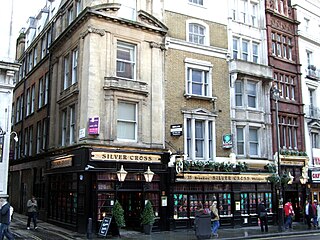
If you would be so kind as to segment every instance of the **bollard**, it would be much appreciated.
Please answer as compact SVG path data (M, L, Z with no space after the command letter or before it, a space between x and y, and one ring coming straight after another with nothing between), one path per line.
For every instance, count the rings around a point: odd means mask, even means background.
M87 233L87 239L92 239L92 218L88 218Z

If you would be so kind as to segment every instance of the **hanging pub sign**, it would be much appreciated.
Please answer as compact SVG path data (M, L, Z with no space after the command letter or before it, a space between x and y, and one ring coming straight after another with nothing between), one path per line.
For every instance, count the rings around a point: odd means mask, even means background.
M173 124L175 125L171 125L171 130L170 128L171 134L171 136L181 136L182 134L182 124Z
M88 130L88 134L91 135L98 135L99 133L99 129L100 121L99 117L91 117L93 118L89 118Z
M223 139L222 147L225 148L232 148L233 144L232 139L232 134L225 134L224 136L223 134L223 138L222 141Z

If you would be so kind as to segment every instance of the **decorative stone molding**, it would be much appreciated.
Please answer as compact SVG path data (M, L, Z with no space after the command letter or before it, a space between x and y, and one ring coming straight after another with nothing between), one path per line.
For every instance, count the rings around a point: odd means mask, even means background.
M91 26L88 26L88 29L82 33L81 32L80 36L83 40L89 33L93 33L97 34L101 36L104 36L105 34L105 30L101 29L98 29Z

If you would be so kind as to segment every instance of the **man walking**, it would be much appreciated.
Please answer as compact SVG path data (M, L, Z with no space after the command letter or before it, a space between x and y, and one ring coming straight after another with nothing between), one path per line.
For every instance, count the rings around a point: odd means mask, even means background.
M292 206L291 199L289 199L287 203L284 205L285 219L285 228L288 229L288 228L292 229L292 219L294 215L294 211Z
M316 227L317 227L318 223L317 222L317 209L318 203L316 199L315 199L312 205L313 213L314 213L313 220L313 226Z
M311 219L313 219L314 215L312 206L309 200L306 200L305 211L305 216L306 222L308 226L308 229L311 229Z
M9 228L11 219L10 206L9 202L4 198L0 198L0 239L2 240L5 235L7 239L10 240L14 240L14 238Z

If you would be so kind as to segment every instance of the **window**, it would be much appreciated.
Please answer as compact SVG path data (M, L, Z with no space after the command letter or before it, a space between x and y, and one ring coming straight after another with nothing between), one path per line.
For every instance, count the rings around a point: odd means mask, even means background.
M44 85L43 83L44 81L42 77L39 81L38 97L38 109L40 109L43 105L44 91L43 92Z
M49 74L48 71L45 75L45 81L44 90L45 88L44 93L44 104L45 106L48 102L49 86Z
M258 133L258 129L250 127L249 130L249 142L250 156L258 156L259 154L258 155L259 146Z
M35 85L32 85L31 90L31 103L30 110L30 114L34 113L35 103Z
M242 40L242 60L248 61L248 45L249 45L248 41L244 40Z
M42 129L42 149L46 149L47 137L47 121L49 120L45 119L43 120Z
M240 22L247 23L247 2L248 4L247 0L240 0L239 6L240 12Z
M29 64L28 71L29 73L32 69L33 65L33 53L31 50L28 55L28 62Z
M185 113L185 125L186 126L185 133L185 152L187 155L187 159L195 161L201 160L205 161L214 159L215 154L215 145L214 141L215 137L215 126L214 117L209 112L205 113L200 110L198 111ZM204 115L199 115L202 113Z
M75 136L76 126L76 113L75 108L76 110L76 105L73 104L61 111L61 142L62 146L70 145L71 144L76 142Z
M259 61L259 52L258 54L259 49L259 45L257 43L253 43L252 46L252 60L254 63L258 63Z
M61 118L62 125L61 142L62 146L65 146L66 145L67 129L67 109L66 109L62 111L62 120Z
M38 58L37 53L37 48L36 46L33 50L33 66L36 66L37 62L37 56Z
M31 99L30 96L30 88L27 89L26 101L27 99L26 106L26 116L29 116L30 114Z
M257 107L257 83L252 81L242 80L237 80L235 83L235 106L240 107L258 108Z
M37 128L36 143L36 152L37 154L40 153L41 145L41 137L42 139L41 132L41 122L40 120L37 124Z
M75 105L71 105L73 106L70 106L70 122L69 126L70 130L69 139L69 143L71 144L75 142L75 129L76 131L75 126L76 118L75 109Z
M73 22L74 16L73 7L72 7L68 9L68 17L67 15L68 19L68 25L71 24L72 20Z
M117 43L117 76L120 77L130 79L135 79L136 65L136 59L135 55L136 49L135 45L130 44L119 41Z
M137 9L137 5L136 0L121 0L119 1L118 1L121 5L120 9L118 11L118 17L124 18L127 19L134 21L136 21Z
M280 95L281 98L285 98L288 100L295 101L295 97L296 81L296 77L293 75L286 75L279 73L275 72L274 75L274 81L276 82L278 89L280 89L281 90Z
M278 57L284 58L290 60L292 60L292 47L291 38L284 35L278 34L280 33L274 33L273 31L272 36L272 54L277 56Z
M4 135L0 135L0 162L3 162L3 152L4 146L3 148L4 144Z
M211 98L212 96L212 81L211 77L212 73L212 65L210 62L195 60L197 59L186 58L185 60L186 76L186 95L189 97L194 96L207 97Z
M248 103L248 107L255 108L256 108L256 91L257 93L256 85L258 85L254 82L248 82L247 85L247 89Z
M198 44L202 44L202 46L205 42L205 27L201 25L197 24L191 23L189 25L189 42L195 43Z
M73 50L72 55L72 80L71 84L73 84L77 82L78 80L77 73L78 57L78 49L74 49L76 50Z
M77 0L76 3L76 15L77 17L80 13L82 8L81 5L81 0Z
M31 127L33 126L29 127L29 148L28 152L29 156L32 156L33 142L33 127Z
M203 5L203 0L189 0L189 3L191 3L199 5Z
M47 48L48 50L50 46L52 41L52 29L50 28L47 32Z
M252 3L251 1L252 10L251 15L251 22L252 26L255 26L256 28L257 24L257 17L258 5L256 3Z
M237 155L244 155L245 151L244 140L244 127L238 127L236 128L237 142Z
M304 18L304 27L306 32L310 31L309 30L309 24L310 20L306 18Z
M279 117L280 121L279 120L280 138L280 146L284 149L297 149L297 134L298 130L297 119L292 117L287 116L286 116Z
M313 132L311 132L311 142L312 148L320 148L319 135L319 133Z
M46 39L44 36L41 40L41 59L43 59L46 55Z
M117 125L117 139L119 140L123 140L136 141L137 139L137 104L133 103L123 102L119 102L118 106Z
M236 106L243 106L243 99L242 101L243 94L243 90L242 81L236 81L235 84L235 102Z
M29 141L28 133L28 129L27 127L24 131L24 156L28 156L29 144L28 140Z
M64 90L68 88L69 86L69 56L68 54L65 58L64 56Z
M188 68L188 78L187 76L188 82L188 94L191 94L203 96L208 96L209 89L208 88L208 72L203 70L197 69Z
M233 38L233 59L238 59L239 49L238 51L239 47L239 39L237 38Z

